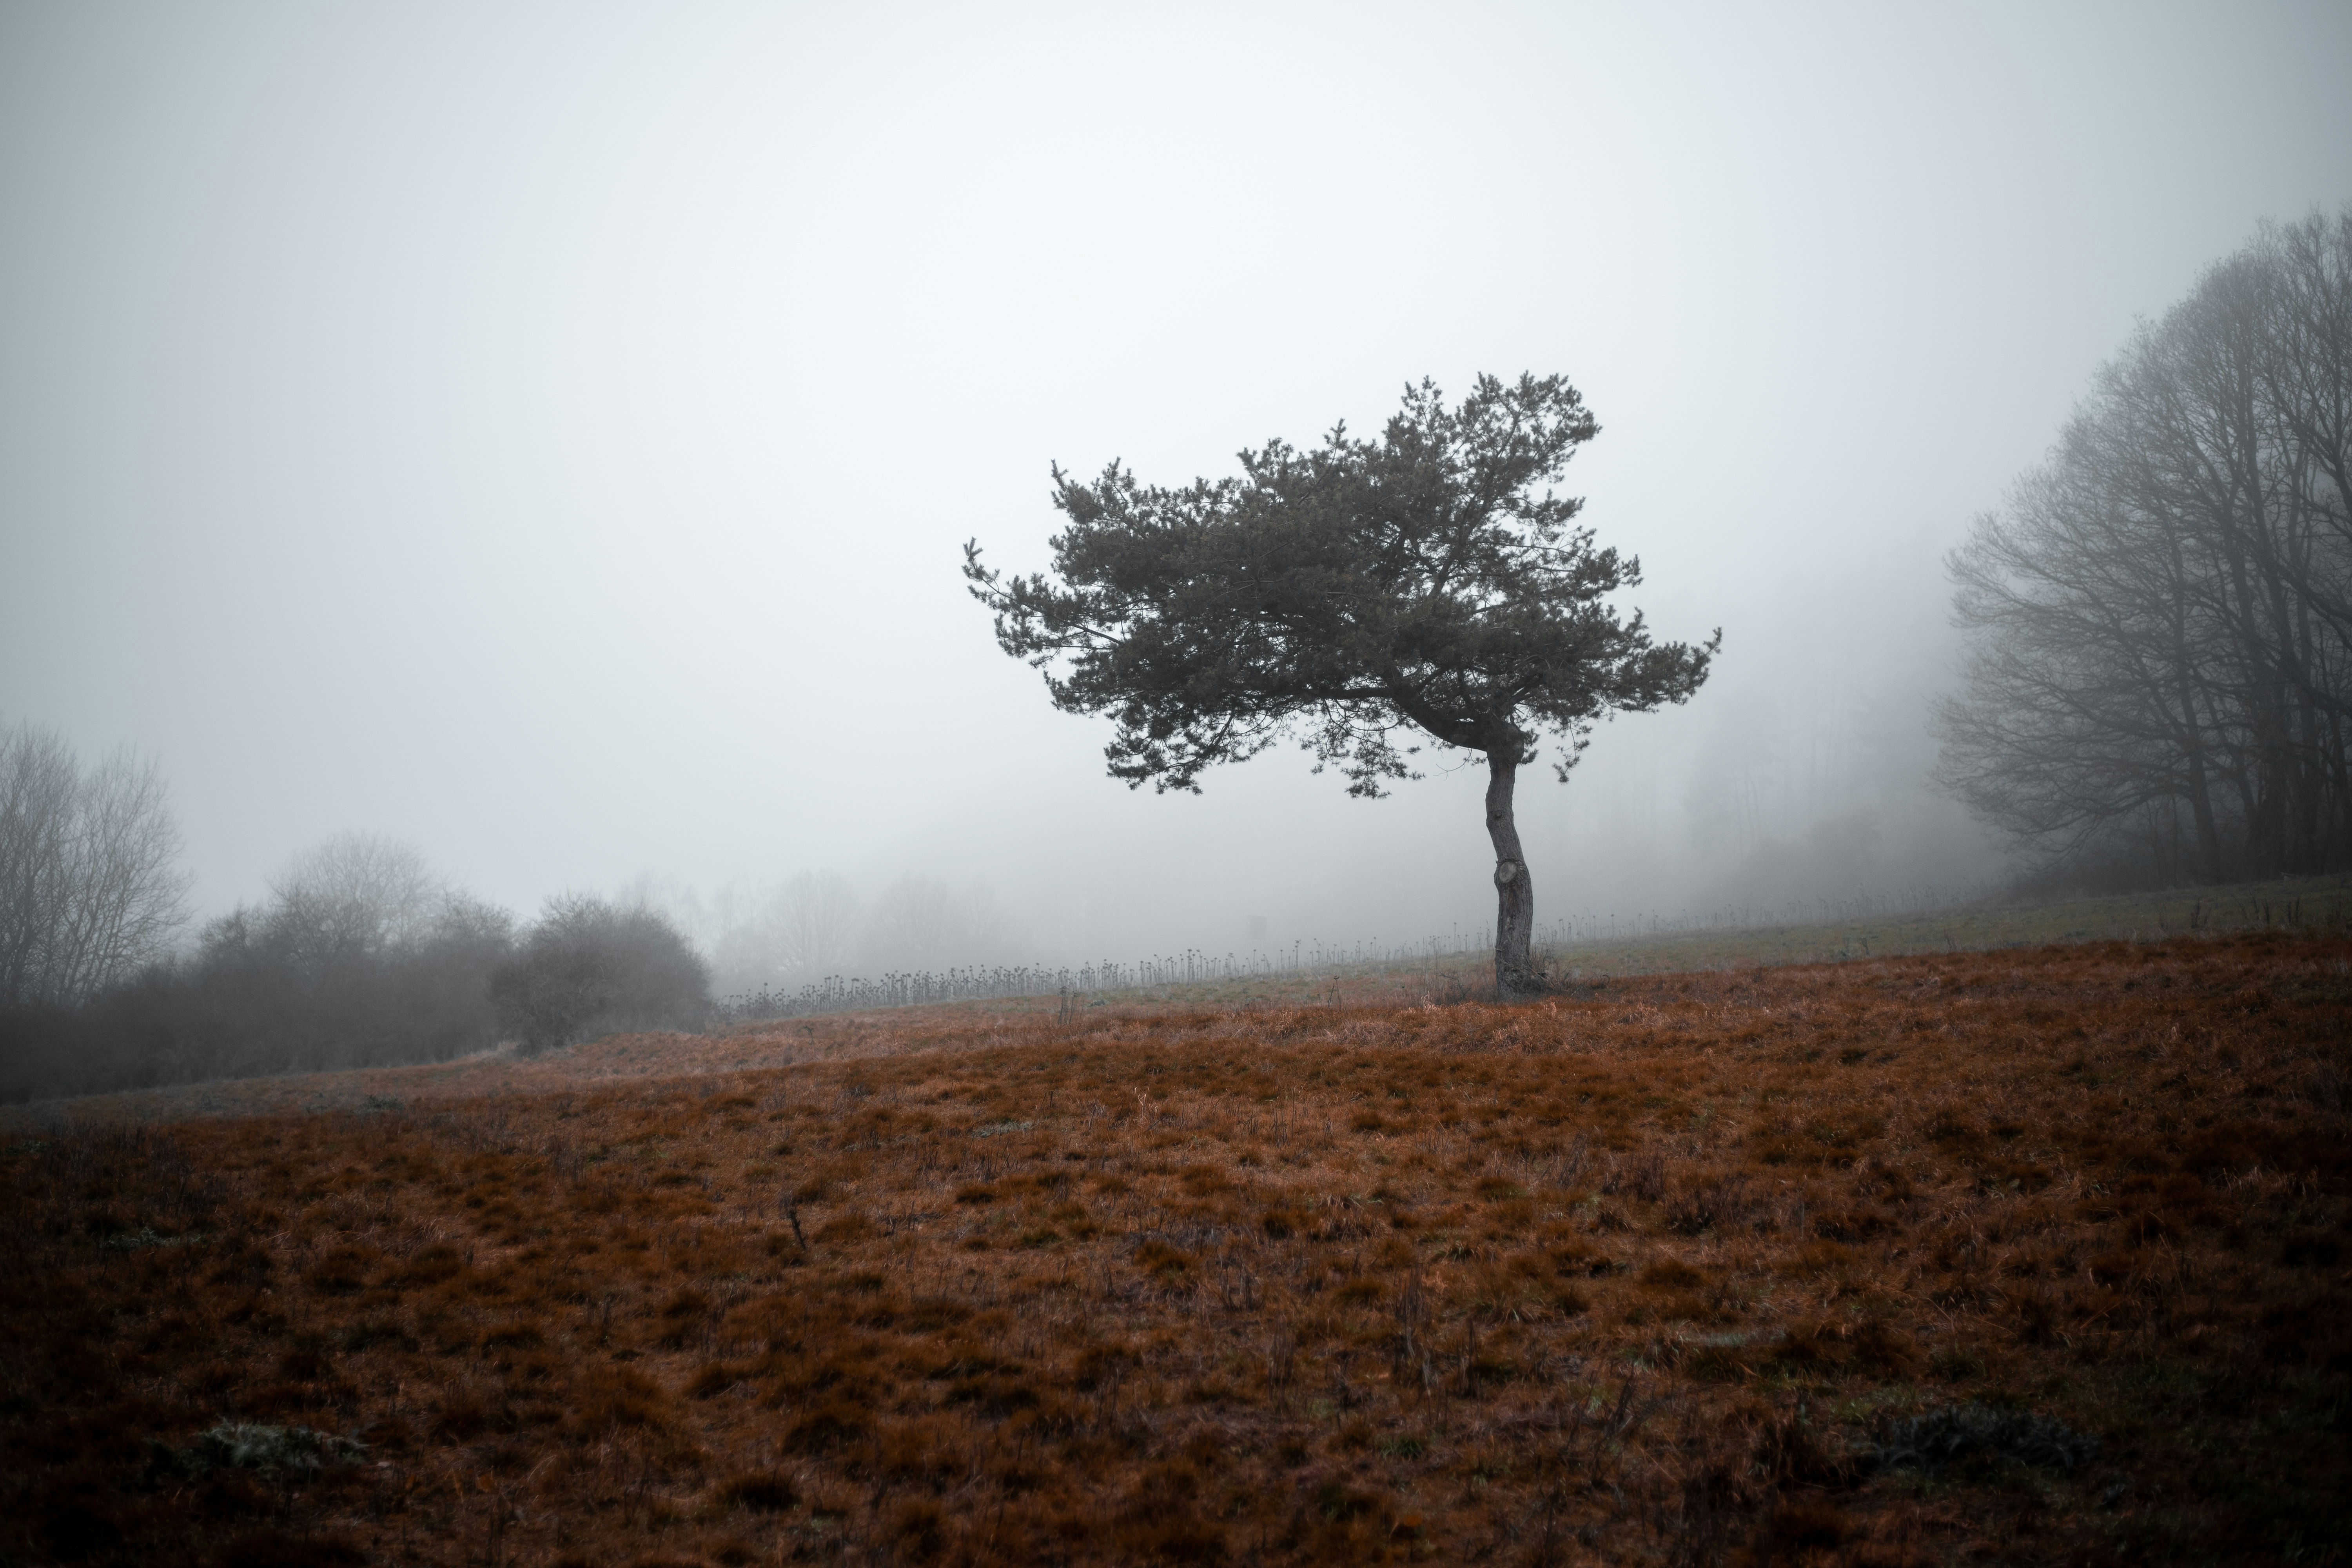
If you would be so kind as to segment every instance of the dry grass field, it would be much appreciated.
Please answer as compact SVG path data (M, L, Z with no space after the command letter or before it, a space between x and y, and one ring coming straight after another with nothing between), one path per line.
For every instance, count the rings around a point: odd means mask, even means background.
M0 1563L856 1563L2340 1562L2352 1537L2352 940L2262 932L1618 979L1526 1005L1381 1004L1019 1016L947 1008L712 1038L614 1041L530 1063L353 1076L346 1090L230 1089L42 1130L25 1122L0 1142Z

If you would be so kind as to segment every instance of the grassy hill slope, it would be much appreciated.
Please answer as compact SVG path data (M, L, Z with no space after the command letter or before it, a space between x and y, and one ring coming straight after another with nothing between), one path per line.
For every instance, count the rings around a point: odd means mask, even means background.
M362 1073L358 1109L213 1115L163 1128L100 1116L0 1144L8 1394L0 1410L0 1561L468 1563L1655 1561L2288 1560L2345 1550L2352 1337L2345 1309L2352 1175L2352 940L2274 931L1633 977L1536 1004L1100 1008L1071 1019L936 1007L723 1037L639 1037L437 1081Z

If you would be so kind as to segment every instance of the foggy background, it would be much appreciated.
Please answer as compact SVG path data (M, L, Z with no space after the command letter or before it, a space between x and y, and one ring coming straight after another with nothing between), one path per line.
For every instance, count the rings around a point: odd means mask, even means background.
M0 721L53 724L88 756L128 741L163 761L205 915L260 896L289 858L344 829L410 841L446 877L523 913L563 889L644 893L714 950L791 885L856 904L848 965L1077 959L1295 941L1409 942L1493 919L1480 768L1440 772L1368 805L1291 751L1210 774L1202 797L1132 794L1102 773L1108 723L1054 712L1034 673L1000 653L956 570L967 536L1009 570L1046 563L1048 462L1088 473L1116 456L1157 483L1230 472L1240 446L1381 426L1407 380L1566 373L1602 423L1569 473L1601 541L1641 555L1649 583L1632 595L1664 638L1726 635L1714 678L1688 708L1607 724L1566 788L1530 770L1517 802L1540 920L1981 883L2000 871L1989 840L1926 788L1928 700L1953 681L1941 555L2046 447L2096 365L2256 226L2352 198L2352 15L2338 5L1567 6L391 6L11 5L0 16Z

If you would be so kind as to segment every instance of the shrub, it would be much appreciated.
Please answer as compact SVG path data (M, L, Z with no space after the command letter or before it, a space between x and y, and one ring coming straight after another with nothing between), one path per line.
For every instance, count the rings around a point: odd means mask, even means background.
M518 955L497 969L490 977L490 994L501 1030L534 1053L627 1028L699 1028L709 1010L708 967L666 916L646 906L620 907L592 896L572 895L551 900Z

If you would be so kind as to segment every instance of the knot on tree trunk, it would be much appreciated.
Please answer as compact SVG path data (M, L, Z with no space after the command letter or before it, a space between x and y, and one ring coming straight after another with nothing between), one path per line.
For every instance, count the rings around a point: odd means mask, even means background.
M1519 879L1522 874L1522 868L1517 861L1506 859L1498 862L1494 874L1494 879L1498 888L1507 887Z

